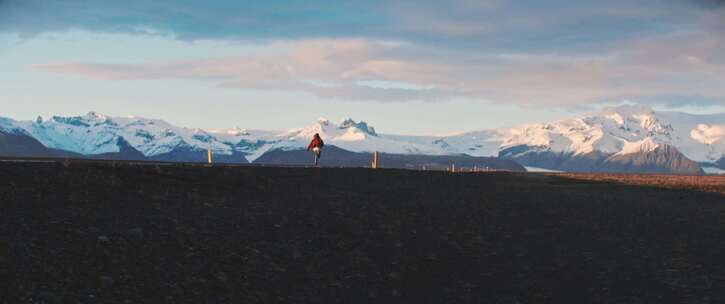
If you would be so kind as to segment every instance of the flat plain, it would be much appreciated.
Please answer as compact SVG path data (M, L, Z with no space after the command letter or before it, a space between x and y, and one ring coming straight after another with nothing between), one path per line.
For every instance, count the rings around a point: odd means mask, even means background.
M352 168L306 168L141 164L114 162L51 162L0 162L0 282L0 303L723 303L725 294L725 177L642 175L487 173L460 173Z

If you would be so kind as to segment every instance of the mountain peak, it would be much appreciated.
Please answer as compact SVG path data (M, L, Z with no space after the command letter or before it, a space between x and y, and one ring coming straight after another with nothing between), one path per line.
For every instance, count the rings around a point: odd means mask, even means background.
M339 128L341 129L356 128L363 132L373 136L377 136L377 134L374 128L374 127L368 125L365 121L361 121L357 122L351 118L347 118L340 123Z
M92 111L82 116L68 116L70 117L62 116L53 116L52 121L62 124L69 125L77 127L88 127L92 125L96 125L104 122L108 120L106 116L99 114ZM36 119L36 123L44 123Z
M622 106L606 108L601 111L587 115L583 120L588 124L606 126L613 121L615 126L620 129L626 131L625 138L629 138L633 134L639 131L650 136L657 135L668 136L672 130L672 126L661 120L650 107L638 105L624 105Z
M326 126L330 124L330 120L324 117L320 117L319 119L318 117L317 123L319 123L321 125Z
M83 117L90 120L106 120L107 118L108 117L104 115L95 111L90 111Z
M231 134L237 136L245 136L250 135L250 132L248 130L237 126L233 129L227 131L227 134Z
M653 151L661 146L656 140L650 137L648 137L638 141L629 141L623 142L623 146L621 150L614 155L623 155L637 153L645 153Z

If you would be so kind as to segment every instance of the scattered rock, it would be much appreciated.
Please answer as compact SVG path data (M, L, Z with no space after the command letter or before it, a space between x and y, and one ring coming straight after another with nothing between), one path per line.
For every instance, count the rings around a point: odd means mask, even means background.
M109 237L101 235L103 236L99 236L98 239L101 242L107 244L111 242Z

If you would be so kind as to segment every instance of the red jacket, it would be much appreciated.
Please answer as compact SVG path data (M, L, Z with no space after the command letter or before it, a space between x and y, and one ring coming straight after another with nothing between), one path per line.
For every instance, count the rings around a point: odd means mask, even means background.
M310 143L307 148L307 150L310 150L316 147L322 149L324 145L324 144L323 140L319 137L314 137Z

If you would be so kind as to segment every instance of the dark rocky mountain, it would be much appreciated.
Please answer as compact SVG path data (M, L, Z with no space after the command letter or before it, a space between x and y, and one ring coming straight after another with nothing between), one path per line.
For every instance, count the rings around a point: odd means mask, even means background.
M97 159L114 160L120 160L118 159L127 160L146 160L147 158L140 152L134 148L122 137L118 137L116 143L121 151L118 152L106 153L95 155L79 155L80 157L85 158Z
M179 162L197 162L204 163L208 161L208 151L192 147L188 145L180 145L170 152L157 155L148 158L148 160L158 161ZM242 153L235 152L231 155L213 154L213 161L219 163L240 163L245 164L249 163Z
M132 160L145 160L146 158L138 151L129 145L123 138L119 138L117 142L120 152L98 154L96 155L84 155L72 152L48 148L32 137L21 133L8 133L0 132L0 156L23 157L51 157L74 158L81 158L111 160L115 159Z
M704 172L698 163L687 158L674 147L669 145L663 145L651 151L639 153L612 156L607 159L604 166L599 169L603 172L627 172L666 173L689 174L703 174Z
M444 170L454 164L458 168L487 168L497 170L505 170L523 172L524 168L516 162L492 157L475 157L467 155L422 155L400 154L381 153L378 166L382 168L398 168L419 169L424 168L434 170ZM349 167L356 167L371 166L372 153L361 153L345 150L332 145L327 145L320 160L320 166ZM301 149L295 150L273 150L266 153L253 162L254 164L277 165L311 165L314 158L311 152Z
M597 152L593 152L585 154L577 155L571 152L556 152L545 148L520 145L505 149L499 152L499 158L514 160L519 163L528 166L553 170L576 172L591 172L593 168L600 167L607 156Z
M21 133L8 133L0 131L0 156L23 157L75 157L80 155L75 153L64 151L51 149L46 147L38 141L32 137Z
M571 172L597 172L652 173L703 174L703 170L698 163L687 158L674 147L667 145L663 145L648 152L609 155L599 152L593 152L577 155L573 153L555 152L544 148L522 145L502 150L499 154L500 158L514 160L526 166Z
M725 157L721 157L719 161L714 164L716 164L718 168L725 170Z

